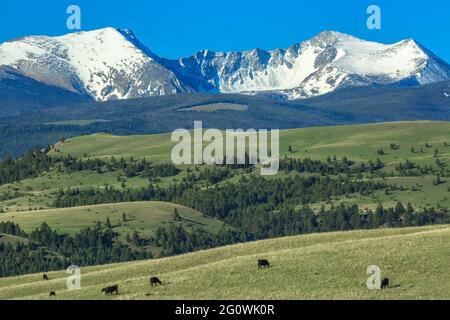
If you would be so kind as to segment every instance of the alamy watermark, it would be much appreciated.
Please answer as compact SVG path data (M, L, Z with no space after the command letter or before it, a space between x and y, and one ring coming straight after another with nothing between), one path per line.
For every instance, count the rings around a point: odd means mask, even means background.
M372 265L367 268L367 274L371 275L370 276L367 280L367 288L370 290L380 289L381 287L381 270L380 266Z
M66 25L69 30L80 30L81 28L81 10L79 6L77 5L71 5L67 7L66 13L69 15L66 21Z
M81 289L81 270L80 266L72 265L68 267L66 271L69 275L66 281L67 289L72 290L77 289Z
M259 163L261 166L261 175L274 175L278 173L279 167L279 129L274 129L270 130L270 143L269 140L269 130L265 129L256 130L252 129L245 130L241 129L228 129L224 131L216 129L208 129L203 132L202 121L195 121L193 133L185 129L178 129L173 132L171 138L172 142L178 142L173 148L171 154L171 159L173 163L177 165L186 164L204 164L231 165L235 164L242 165L246 164L255 165ZM203 143L207 143L206 147Z
M377 5L370 5L367 9L367 14L371 15L367 18L366 24L368 29L371 30L380 30L381 28L381 8Z

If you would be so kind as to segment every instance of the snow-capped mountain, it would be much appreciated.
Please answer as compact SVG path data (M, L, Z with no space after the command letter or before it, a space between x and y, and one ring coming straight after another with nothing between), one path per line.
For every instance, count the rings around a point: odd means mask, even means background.
M6 65L17 69L26 76L53 86L60 87L90 96L97 100L123 99L165 95L192 91L183 85L173 73L155 61L154 57L150 51L141 45L130 31L110 28L106 28L94 31L73 33L59 37L32 36L9 42L0 45L0 65Z
M326 31L308 41L287 48L268 51L257 49L241 52L217 53L209 51L201 51L190 57L175 61L167 61L166 65L176 73L180 79L198 91L215 91L227 93L234 93L238 92L255 94L268 91L291 99L315 96L331 92L339 88L353 86L397 84L401 85L424 84L450 79L450 66L413 40L409 39L390 45L365 41L342 33Z
M190 57L174 60L160 58L139 42L131 31L110 28L74 33L59 37L32 36L0 44L0 66L13 68L27 77L101 100L136 98L180 93L205 92L240 93L271 96L291 99L304 98L321 95L343 87L381 85L390 84L404 86L436 82L450 79L450 66L421 45L411 39L388 45L361 40L346 34L328 31L302 43L283 49L268 51L257 49L241 52L212 52L207 50L199 52Z

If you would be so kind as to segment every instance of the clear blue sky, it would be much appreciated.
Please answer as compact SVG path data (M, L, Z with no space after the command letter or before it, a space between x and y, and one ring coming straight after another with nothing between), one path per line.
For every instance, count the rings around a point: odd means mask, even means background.
M132 29L138 38L158 55L170 58L186 56L202 49L218 51L243 50L259 47L264 49L283 48L307 39L324 30L334 30L351 34L369 40L391 43L407 38L414 38L425 46L450 63L450 1L446 0L314 0L185 0L129 0L125 1L103 0L37 0L33 1L15 0L0 0L0 42L31 34L60 35L70 32L66 29L66 9L69 4L78 4L82 11L82 30L89 30L110 26ZM380 5L382 12L382 29L374 31L366 28L366 9L371 4Z

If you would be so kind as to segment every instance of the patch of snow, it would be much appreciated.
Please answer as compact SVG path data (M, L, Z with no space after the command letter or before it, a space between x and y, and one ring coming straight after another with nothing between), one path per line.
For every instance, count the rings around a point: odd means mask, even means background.
M23 71L30 76L50 84L74 90L80 90L99 100L135 98L141 96L159 95L166 92L165 86L180 86L176 88L167 88L169 92L184 91L176 76L169 70L158 64L154 59L130 42L119 30L112 28L107 28L88 32L78 32L58 37L27 37L16 41L0 44L0 65L9 65ZM145 86L149 86L148 90L139 90ZM130 37L130 32L122 31Z
M0 44L0 64L14 67L30 77L49 84L90 95L97 100L124 99L190 92L257 93L269 92L291 99L305 98L325 94L345 86L354 86L401 83L424 84L450 79L450 66L423 47L411 39L388 45L363 40L341 33L330 31L324 32L309 40L285 49L276 49L269 51L258 49L241 52L215 52L204 50L190 57L177 60L167 60L158 57L140 43L131 31L106 28L93 31L73 33L58 37L34 36Z

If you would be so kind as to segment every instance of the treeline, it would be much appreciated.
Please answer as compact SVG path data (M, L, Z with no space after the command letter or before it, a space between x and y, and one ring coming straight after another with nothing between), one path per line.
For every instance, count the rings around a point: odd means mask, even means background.
M383 162L378 158L374 161L362 162L357 165L353 162L344 157L340 160L328 157L325 162L308 158L300 159L294 159L286 157L280 161L280 171L291 172L293 171L301 173L316 173L322 175L337 175L342 174L353 175L360 179L364 173L373 174L374 177L415 176L421 176L429 174L439 175L446 177L450 176L450 171L445 161L437 157L435 160L436 166L428 165L418 165L407 159L403 162L398 163L393 171L379 171L385 167Z
M382 227L400 227L419 226L450 223L450 212L447 210L424 209L423 211L416 212L409 203L405 208L400 201L394 208L384 208L380 204L375 211L370 210L362 213L357 205L351 205L347 206L342 204L336 207L332 206L328 210L323 207L316 212L306 206L299 208L292 206L283 206L280 210L272 211L268 211L263 207L248 208L241 211L233 211L225 221L233 222L233 226L238 230L243 230L248 235L252 236L251 240L256 240L269 238L302 234L308 233L342 231L361 229L374 229Z
M268 179L261 177L252 176L248 177L243 177L236 183L227 183L220 186L216 186L206 189L195 187L187 189L178 197L173 200L182 204L196 209L210 216L216 217L222 220L228 220L231 210L239 211L251 207L263 206L267 210L274 210L278 208L282 205L288 205L309 204L328 200L336 196L350 195L357 193L364 195L370 195L373 191L382 189L386 187L385 183L381 181L378 182L369 180L365 181L361 181L353 180L346 176L340 176L335 178L315 176L303 177L298 175L279 179Z
M243 177L236 183L225 183L221 186L215 185L207 188L198 186L191 182L185 182L174 184L167 188L161 188L151 184L146 188L121 190L108 186L101 188L60 190L53 204L56 208L111 203L155 200L160 201L176 202L198 210L210 216L224 219L232 209L242 209L246 207L262 204L267 204L272 210L281 204L308 204L327 200L335 196L350 195L356 193L369 196L373 191L385 188L386 184L380 181L363 180L359 181L340 176L336 178L314 176L308 177L297 176L280 179L268 179L261 177L252 176L248 178Z
M48 156L45 152L37 151L28 151L24 156L20 158L15 160L9 157L2 161L0 161L0 184L11 183L26 179L27 178L32 178L36 177L43 172L48 171L52 166L56 164L59 160Z
M168 227L160 227L156 230L155 235L151 240L154 245L163 249L161 255L164 256L170 256L193 251L211 248L219 245L214 236L200 229L196 228L190 232L186 230L180 225L179 226L172 224Z
M328 209L322 207L317 213L308 207L283 206L280 210L269 211L264 206L250 207L241 211L233 210L225 221L233 225L233 228L224 228L216 236L197 230L190 232L179 226L172 225L168 227L162 227L157 230L156 235L152 240L156 246L162 247L164 255L173 255L235 243L252 241L271 238L321 232L345 231L363 229L375 229L383 227L408 227L450 223L450 212L446 209L436 210L432 208L416 212L410 203L406 207L399 201L396 206L391 208L385 208L381 205L377 207L375 211L369 210L362 213L357 205L348 205L341 204L336 207L332 206Z
M213 166L207 166L202 170L195 166L195 170L188 169L188 173L186 177L185 176L182 181L190 183L201 181L205 181L210 184L215 184L222 181L232 177L234 174L233 170L227 166L222 166L217 165Z
M96 171L99 173L121 171L129 178L141 175L148 178L161 177L165 177L177 175L180 171L177 167L170 163L158 164L154 164L144 158L140 160L136 160L132 157L129 159L120 158L118 161L114 156L107 160L104 160L96 158L91 158L84 160L73 157L69 155L61 158L58 168L61 171L73 172L90 170L91 171Z
M81 171L96 171L97 173L123 171L128 178L140 175L147 178L164 177L177 175L180 171L177 167L170 163L164 164L154 164L144 158L138 161L131 158L126 160L122 158L119 161L112 157L108 160L104 160L96 158L84 159L79 159L70 155L64 156L50 156L47 154L49 150L37 150L28 152L22 157L14 160L10 157L0 162L0 185L20 181L29 178L33 178L52 170L71 173Z
M0 159L10 156L17 157L22 156L26 151L37 147L44 148L50 144L61 139L96 133L100 132L118 135L143 134L151 134L165 132L173 130L162 130L157 128L157 122L154 126L146 121L136 118L129 119L129 114L118 116L118 119L128 118L125 120L102 121L91 123L87 125L55 124L37 124L41 120L36 120L32 117L19 118L15 117L11 118L2 118L1 120L7 123L1 126L0 135ZM61 110L56 117L51 117L43 122L47 123L61 120L60 115L64 113ZM174 128L179 128L184 126L174 126ZM8 106L13 110L13 106ZM73 112L73 108L68 112ZM90 113L89 118L93 115ZM56 109L52 108L55 112Z
M446 162L436 157L435 164L436 162L436 168L430 165L430 166L425 165L423 166L418 165L407 159L407 160L396 165L396 171L397 175L402 176L422 176L428 174L438 174L441 176L450 176L450 172L448 168ZM393 176L396 173L392 173Z
M21 243L11 244L6 244L0 243L0 277L55 270L59 270L73 264L85 266L152 258L152 254L150 252L134 250L118 241L114 239L118 236L111 228L105 227L99 224L93 228L85 228L73 236L59 234L51 229L48 225L44 223L28 235L23 232L18 225L11 223L7 223L0 226L3 233L21 236L29 240L28 244Z
M305 172L310 173L317 173L323 175L354 174L361 174L365 172L369 172L371 173L384 167L384 165L378 157L375 162L369 161L367 164L363 162L356 166L353 161L348 160L346 156L339 160L334 156L332 160L329 156L325 162L317 160L313 160L309 158L301 159L294 159L286 157L280 161L280 170L288 172L294 171L301 173Z
M0 233L7 234L15 236L25 237L26 235L26 233L22 231L19 225L8 221L6 222L0 222Z

